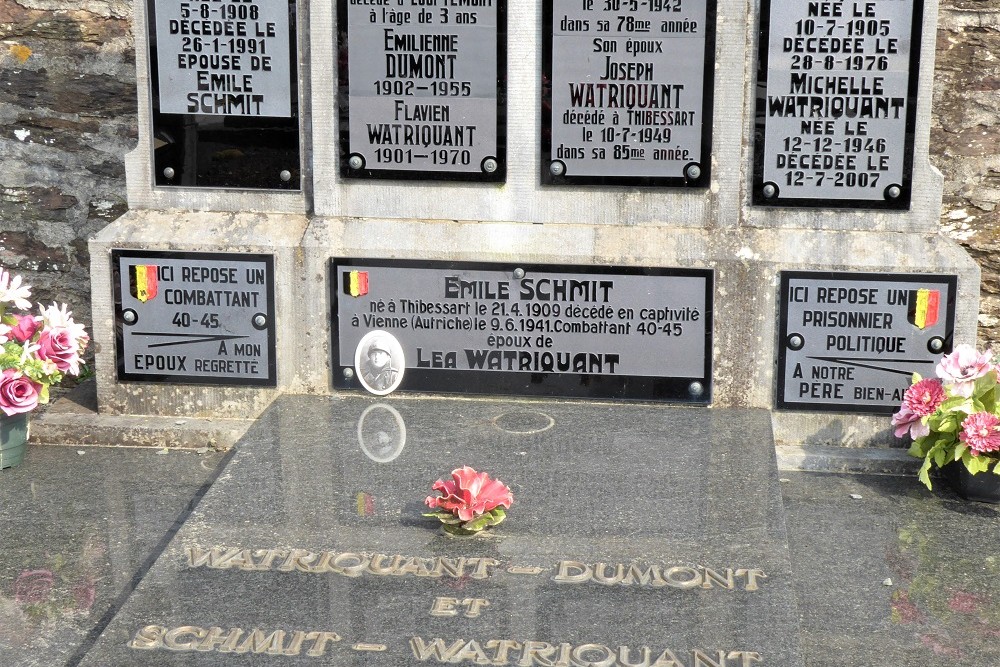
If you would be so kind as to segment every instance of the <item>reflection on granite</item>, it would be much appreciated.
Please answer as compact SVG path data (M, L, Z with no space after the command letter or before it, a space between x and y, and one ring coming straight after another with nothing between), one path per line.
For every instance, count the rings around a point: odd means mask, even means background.
M782 484L787 509L790 546L803 622L803 649L808 667L835 667L871 665L918 665L922 667L983 667L1000 663L1000 511L997 507L961 500L940 480L931 494L913 477L854 476L813 473L781 473L789 482Z
M202 456L183 451L160 456L152 450L46 447L30 446L22 466L0 472L0 665L65 665L108 610L113 608L134 577L191 502L199 488L211 477L223 455L215 453Z
M648 665L686 667L695 663L731 667L800 665L797 619L768 413L763 411L705 410L657 406L428 400L385 401L405 423L405 447L394 447L402 430L388 411L378 417L383 426L373 428L363 417L375 402L366 398L281 397L245 436L231 462L82 664L87 665L231 665L232 653L245 653L256 664L404 665L425 661L461 664ZM432 482L464 463L510 484L516 499L506 522L488 536L459 539L443 536L435 519L421 516Z

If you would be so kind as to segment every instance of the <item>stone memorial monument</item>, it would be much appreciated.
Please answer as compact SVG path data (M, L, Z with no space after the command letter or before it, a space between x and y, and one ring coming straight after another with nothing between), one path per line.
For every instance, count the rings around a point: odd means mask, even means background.
M942 180L927 159L935 2L765 0L759 7L722 0L339 0L335 4L273 0L150 0L136 4L141 143L128 160L130 211L91 241L99 414L147 419L257 422L242 439L222 475L88 653L81 664L221 664L237 653L263 664L438 664L683 667L801 666L774 445L887 445L889 411L913 372L924 372L958 340L975 336L979 268L958 246L936 234ZM420 501L434 480L465 464L488 470L510 484L516 502L490 536L446 537Z

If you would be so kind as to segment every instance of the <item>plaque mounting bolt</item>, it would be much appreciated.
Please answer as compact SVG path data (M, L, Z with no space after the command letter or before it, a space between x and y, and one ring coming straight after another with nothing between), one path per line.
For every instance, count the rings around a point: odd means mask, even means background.
M887 196L891 199L897 199L901 194L901 189L898 185L893 185L888 188L886 192Z
M282 170L279 175L281 181L285 182L289 182L291 179L291 172L288 170Z
M520 268L515 268L513 272L513 277L518 280L524 279L525 274L524 269Z
M137 314L132 309L128 309L122 312L122 317L123 321L127 324L134 324L137 320Z
M353 378L354 376L354 372L352 368L348 367L347 367L343 369L343 376L348 379Z
M691 396L696 397L701 396L704 392L704 387L702 383L697 381L691 382L688 389Z
M928 349L932 352L936 353L940 353L944 348L944 340L939 337L932 337L928 342Z
M565 172L565 164L558 160L550 163L550 172L555 176L562 176Z
M165 178L169 179L173 179L175 175L175 170L171 167L165 167L162 172Z
M769 183L763 186L762 192L765 198L773 198L777 193L777 188L773 184Z
M354 154L349 157L348 164L350 168L355 170L360 169L364 166L364 161L363 157L357 154Z
M492 158L486 158L482 164L482 168L484 172L489 173L493 173L497 171L499 165L496 159Z
M787 344L789 348L793 350L797 350L801 349L804 345L804 338L799 334L793 334L788 337Z
M685 173L687 177L691 180L696 180L700 177L702 173L699 164L691 164L685 169Z
M267 318L262 314L258 314L253 317L253 323L255 327L263 328L267 323Z

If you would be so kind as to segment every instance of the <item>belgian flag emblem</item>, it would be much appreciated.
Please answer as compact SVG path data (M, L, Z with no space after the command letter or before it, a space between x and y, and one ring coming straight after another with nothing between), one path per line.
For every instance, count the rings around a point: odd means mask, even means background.
M364 296L368 294L369 285L368 282L368 271L354 271L343 273L343 293L356 297Z
M158 292L158 267L155 265L131 265L129 268L129 288L130 294L141 302L144 303L155 298Z
M909 290L908 301L908 321L919 329L924 329L935 325L939 320L940 297L940 291L927 289Z

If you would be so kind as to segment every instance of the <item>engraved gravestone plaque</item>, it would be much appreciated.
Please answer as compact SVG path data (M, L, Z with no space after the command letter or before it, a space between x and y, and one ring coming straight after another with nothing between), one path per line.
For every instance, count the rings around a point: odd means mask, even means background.
M716 3L712 0L548 0L543 3L542 146L542 182L707 187L710 178Z
M753 201L756 205L909 209L923 7L923 1L863 0L800 3L794 0L766 0L762 3L754 155Z
M166 252L131 250L112 250L112 264L115 305L117 370L119 381L135 381L196 384L276 386L273 256L252 254Z
M334 296L334 386L386 393L393 389L477 393L635 398L701 403L711 401L711 351L713 271L700 269L600 268L596 267L393 261L347 259L331 261L331 292ZM359 378L373 331L384 339L383 350L398 343L402 351L390 355L389 370Z
M506 174L505 122L506 118L506 0L459 2L431 0L403 4L380 0L365 3L339 0L341 175L350 178L375 178L461 180L503 182Z
M925 377L933 376L935 365L953 346L957 276L928 274L882 274L781 271L781 296L777 388L777 408L816 411L890 413L897 410L914 371Z
M298 189L300 176L297 87L296 5L294 0L191 0L187 2L147 0L153 109L154 177L157 185L287 189Z

